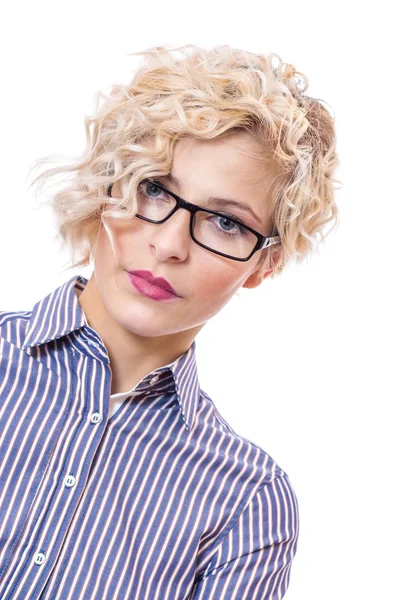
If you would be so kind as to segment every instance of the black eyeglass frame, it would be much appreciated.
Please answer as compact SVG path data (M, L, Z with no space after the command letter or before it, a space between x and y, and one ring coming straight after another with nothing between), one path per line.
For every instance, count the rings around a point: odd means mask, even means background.
M210 252L217 254L236 261L246 262L253 256L255 252L268 247L281 241L279 236L265 236L255 230L232 217L194 204L182 198L178 195L165 188L156 181L148 179L140 183L151 183L166 193L173 197L176 201L176 205L168 215L160 221L150 219L136 213L136 217L155 224L161 224L168 220L178 209L183 208L189 211L191 216L190 221L190 234L193 241ZM199 210L225 218L252 233L257 237L257 241L250 255L246 258L238 258L212 249L198 241L194 236L194 216ZM113 184L110 184L108 188L108 196L112 197L111 192Z

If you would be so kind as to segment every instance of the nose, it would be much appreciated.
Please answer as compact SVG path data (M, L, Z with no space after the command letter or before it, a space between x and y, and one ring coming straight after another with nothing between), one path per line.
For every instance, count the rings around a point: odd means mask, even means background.
M150 242L160 260L166 260L170 257L180 258L178 260L185 260L189 249L189 246L192 241L190 233L190 212L180 207L168 220L160 224L152 224L152 230Z

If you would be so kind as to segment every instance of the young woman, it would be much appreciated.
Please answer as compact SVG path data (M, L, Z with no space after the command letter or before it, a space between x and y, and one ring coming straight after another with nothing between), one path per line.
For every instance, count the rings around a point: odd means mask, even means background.
M298 502L288 476L265 450L235 432L200 385L196 370L195 337L242 287L257 288L267 276L276 277L291 259L304 259L328 222L338 223L332 176L338 164L333 118L320 102L304 95L308 80L274 54L262 56L220 45L210 50L190 46L175 50L163 46L144 51L145 59L128 85L115 85L86 123L87 149L73 165L46 169L33 183L65 174L65 186L51 197L61 241L71 249L72 267L94 264L90 280L77 274L25 312L0 312L0 597L4 600L24 598L47 600L58 598L161 600L279 600L287 590L299 532Z

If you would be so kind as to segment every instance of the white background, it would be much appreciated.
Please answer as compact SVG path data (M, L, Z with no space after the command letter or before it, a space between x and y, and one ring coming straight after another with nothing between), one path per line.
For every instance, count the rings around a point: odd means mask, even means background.
M289 475L298 497L300 512L300 536L286 600L389 599L400 597L397 577L399 558L398 426L397 407L399 400L399 159L399 50L396 20L388 2L371 3L269 2L124 2L119 0L58 3L40 1L9 4L2 13L0 98L1 124L0 310L29 310L38 300L78 272L89 278L92 268L60 273L69 257L59 253L50 213L36 207L32 192L28 192L26 177L33 160L49 154L76 155L82 151L85 139L82 119L94 109L94 92L130 78L138 57L126 56L155 44L196 43L207 47L224 43L255 52L275 52L310 78L308 94L326 101L335 113L341 165L336 175L343 185L337 196L342 225L306 263L292 265L277 280L266 279L261 287L242 291L198 334L197 343L201 387L208 392L231 427L266 450Z

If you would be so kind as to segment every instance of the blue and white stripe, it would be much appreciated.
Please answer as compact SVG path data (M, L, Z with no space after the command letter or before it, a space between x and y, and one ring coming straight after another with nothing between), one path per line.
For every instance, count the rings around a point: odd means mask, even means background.
M220 414L210 397L199 387L194 344L174 362L150 372L112 413L110 409L111 370L107 350L100 336L88 324L78 299L88 280L78 274L38 302L31 311L0 312L0 600L203 600L280 600L285 594L297 545L299 522L297 500L288 476L262 448L237 434Z

